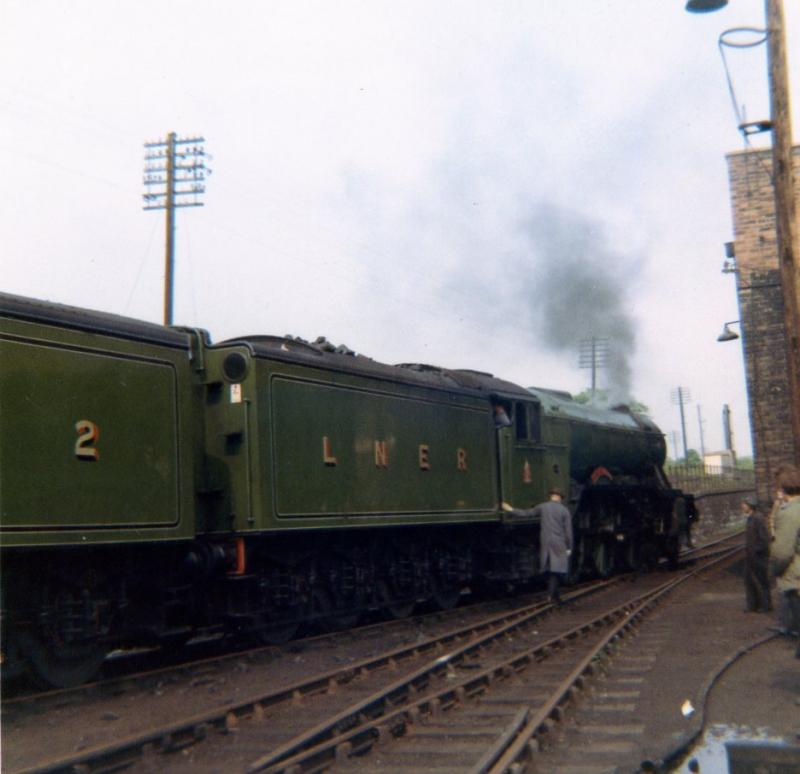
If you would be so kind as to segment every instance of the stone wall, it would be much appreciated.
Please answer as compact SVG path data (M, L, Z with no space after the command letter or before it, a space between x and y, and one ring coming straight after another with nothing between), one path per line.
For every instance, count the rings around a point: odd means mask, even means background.
M776 241L774 190L771 180L771 150L735 152L727 156L734 226L737 288L747 384L757 489L760 500L769 501L773 494L774 476L780 466L793 464L794 454L789 401L790 394L784 322L784 309ZM800 199L800 147L794 147L793 152L796 194Z

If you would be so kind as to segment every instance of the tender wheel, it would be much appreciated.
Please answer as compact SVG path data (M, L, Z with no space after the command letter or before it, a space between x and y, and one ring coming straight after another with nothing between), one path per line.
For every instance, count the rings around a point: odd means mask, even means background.
M268 625L263 629L258 632L258 637L264 644L273 645L282 645L293 639L300 625L296 623L274 623Z
M412 613L416 604L415 600L409 601L398 600L391 592L391 591L385 583L381 585L381 595L384 601L383 607L393 618L402 619L409 617Z
M170 634L160 638L159 643L160 647L165 651L173 653L182 650L195 634L192 630L188 630Z
M408 602L387 604L385 608L391 616L397 619L401 619L408 618L414 610L415 606L415 602Z
M333 606L330 593L324 587L317 586L312 589L311 596L311 616L313 623L327 632L337 627L331 615Z
M2 677L4 681L16 679L25 675L28 670L26 662L20 649L20 644L15 632L9 632L8 628L3 633L2 642L0 642L0 650L3 654L2 671Z
M434 605L441 610L448 610L456 607L460 599L461 593L460 588L438 588L433 591L431 598Z
M19 638L21 648L29 663L34 680L43 686L61 688L71 688L88 681L98 673L106 655L106 648L97 642L91 642L83 644L61 644L46 642L41 635L31 632L22 632Z
M430 555L430 563L431 567L429 597L434 607L443 610L451 609L458 605L462 590L468 583L473 574L471 553L466 546L456 545L441 545L434 543L431 548Z
M353 612L334 612L330 617L331 622L336 629L346 629L353 628L358 622L361 616L360 611L355 611Z

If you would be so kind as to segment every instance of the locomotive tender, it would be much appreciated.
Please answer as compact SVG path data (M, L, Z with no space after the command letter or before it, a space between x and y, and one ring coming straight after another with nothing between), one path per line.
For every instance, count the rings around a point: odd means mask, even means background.
M650 420L621 407L606 411L577 404L567 393L521 387L483 373L413 364L387 366L321 340L313 344L289 337L249 336L214 344L204 330L162 326L117 316L0 293L0 526L3 671L11 675L24 665L43 682L65 686L89 679L113 647L144 642L181 644L200 630L255 632L268 642L286 641L303 622L350 626L366 610L380 608L404 617L421 601L452 607L466 587L484 583L510 587L529 582L538 574L538 524L501 512L500 500L525 508L544 499L552 485L566 492L575 527L574 572L608 573L620 565L636 566L677 554L677 506L685 496L671 488L662 470L666 450L662 434ZM503 406L511 425L495 427L494 409Z

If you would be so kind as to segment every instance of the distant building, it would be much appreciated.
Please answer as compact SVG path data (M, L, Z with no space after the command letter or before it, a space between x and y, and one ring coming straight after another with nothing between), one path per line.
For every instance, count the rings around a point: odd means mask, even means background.
M757 491L760 498L769 500L772 495L774 477L779 467L795 461L790 411L790 394L781 279L776 245L774 189L770 179L772 164L771 149L733 152L727 156L734 228L735 271L745 365ZM792 148L796 186L800 180L800 146Z
M736 463L734 451L727 449L720 451L706 453L703 458L705 473L711 475L722 475L733 472Z

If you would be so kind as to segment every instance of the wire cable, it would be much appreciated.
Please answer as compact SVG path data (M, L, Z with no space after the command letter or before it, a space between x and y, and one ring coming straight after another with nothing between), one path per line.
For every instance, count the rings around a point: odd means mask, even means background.
M140 261L138 270L131 290L124 308L123 314L127 314L142 273L143 268L149 254L153 238L158 224L155 218L148 238L147 245Z

